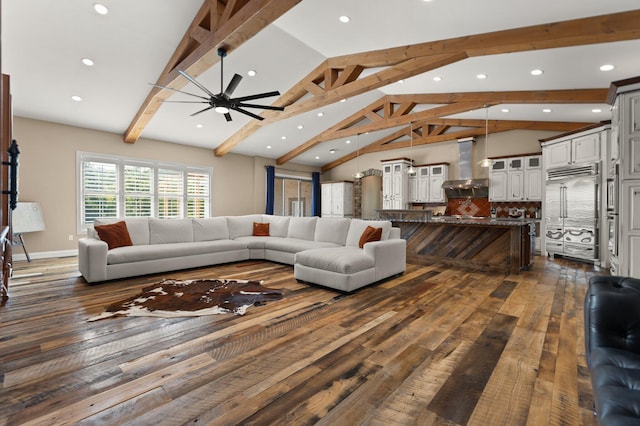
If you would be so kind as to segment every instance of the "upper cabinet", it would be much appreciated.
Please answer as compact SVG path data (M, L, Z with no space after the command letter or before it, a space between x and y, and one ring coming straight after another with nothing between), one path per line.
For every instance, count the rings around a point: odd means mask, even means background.
M544 145L543 155L546 168L551 169L576 164L580 164L592 162L600 160L600 133L596 132L587 135L576 137L572 139L549 143Z
M442 185L448 178L448 164L439 164L435 165L415 166L416 173L409 176L409 202L414 203L440 203L445 202L445 194Z
M383 209L405 209L408 207L409 193L409 175L407 171L410 164L409 159L387 160L382 162L383 170Z
M492 160L492 164L489 176L489 200L493 202L504 201L541 201L542 197L542 168L540 155L532 155L534 156L512 157Z

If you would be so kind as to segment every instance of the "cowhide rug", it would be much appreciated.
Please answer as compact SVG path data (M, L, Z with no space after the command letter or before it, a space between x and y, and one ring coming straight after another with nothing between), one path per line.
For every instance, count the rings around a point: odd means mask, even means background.
M282 291L267 288L262 286L262 281L234 280L215 279L211 280L181 280L166 279L157 284L143 288L141 294L109 305L102 314L88 319L87 321L95 321L114 316L137 316L178 317L197 316L230 313L238 315L244 315L248 307L261 305L268 301L280 300L283 296Z

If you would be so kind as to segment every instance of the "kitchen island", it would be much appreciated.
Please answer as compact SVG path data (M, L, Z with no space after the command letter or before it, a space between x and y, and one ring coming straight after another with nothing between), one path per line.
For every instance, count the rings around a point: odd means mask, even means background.
M420 264L443 263L450 265L479 270L517 274L531 266L533 250L532 245L533 240L532 231L536 227L533 219L486 218L455 216L444 216L424 217L417 219L408 219L404 217L393 218L391 211L379 211L380 216L392 221L393 226L401 228L401 237L407 240L407 262Z

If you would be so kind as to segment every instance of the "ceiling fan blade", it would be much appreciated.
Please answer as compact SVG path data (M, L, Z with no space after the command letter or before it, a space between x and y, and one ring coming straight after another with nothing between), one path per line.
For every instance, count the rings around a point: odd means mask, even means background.
M232 118L230 114L229 113L225 113L224 116L227 122L233 121L232 120Z
M252 104L242 103L235 103L235 105L239 107L250 108L255 108L271 110L284 111L284 107L277 106L263 105Z
M244 109L232 106L231 109L232 109L241 113L249 116L256 119L261 121L265 119L264 118L257 115Z
M242 79L242 76L238 74L234 74L234 75L224 92L224 96L229 97L230 97L235 90Z
M190 114L190 116L194 116L201 113L214 108L214 106L209 106L205 108L192 114Z
M151 85L155 87L156 87L169 90L180 93L196 97L207 100L207 101L210 99L205 97L187 92L186 92L176 89L159 85L152 83L148 83Z
M161 101L164 103L192 103L203 104L207 104L211 103L207 100L208 101L178 101L170 100Z
M275 96L279 96L281 92L277 91L273 91L271 92L267 92L265 93L252 95L241 97L230 99L230 101L235 102L241 102L258 99L270 97Z
M185 71L178 70L179 73L192 83L198 87L210 96L214 97L217 96L210 91L204 86L198 82L193 78L184 72Z

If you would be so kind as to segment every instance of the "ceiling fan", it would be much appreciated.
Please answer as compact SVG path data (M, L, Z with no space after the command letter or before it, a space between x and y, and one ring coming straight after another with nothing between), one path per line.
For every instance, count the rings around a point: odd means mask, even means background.
M241 75L235 74L225 89L223 91L223 82L224 70L223 66L224 58L228 52L223 48L219 48L217 52L221 59L221 72L220 93L215 94L186 73L181 70L177 70L180 74L204 92L208 96L203 96L194 94L169 87L152 84L153 86L181 93L202 99L199 101L166 101L164 102L187 103L196 103L207 104L206 107L190 115L193 116L212 109L217 112L224 115L227 122L232 121L230 110L234 110L258 120L263 120L264 118L245 109L246 108L256 108L261 109L283 111L284 107L245 103L248 101L281 95L278 91L274 91L258 94L234 98L230 98L233 93L242 79Z

